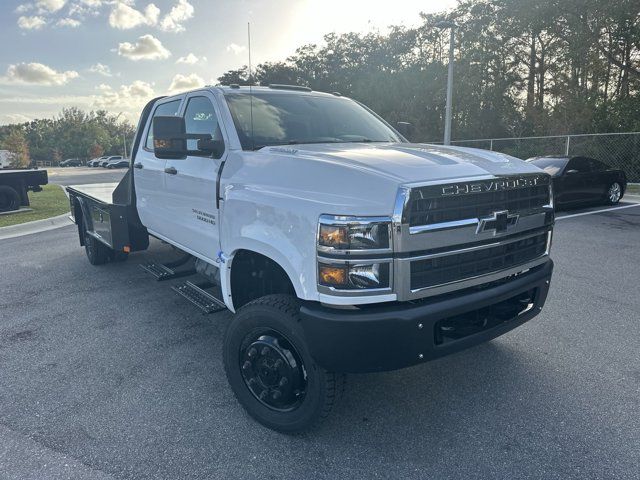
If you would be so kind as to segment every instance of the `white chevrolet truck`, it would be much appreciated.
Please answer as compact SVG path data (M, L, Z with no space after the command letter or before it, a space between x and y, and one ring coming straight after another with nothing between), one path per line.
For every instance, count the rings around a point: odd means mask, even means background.
M175 247L181 256L171 262L140 264L148 272L207 313L227 309L235 313L224 337L223 357L227 378L239 402L259 422L278 431L295 432L309 428L330 413L343 389L345 374L392 370L423 363L497 337L538 315L545 302L554 266L549 256L554 218L550 177L534 166L500 153L474 149L410 143L396 130L362 104L347 98L295 86L241 87L234 85L206 88L152 101L142 110L129 169L120 183L69 187L72 216L91 264L125 260L129 253L148 249L150 235Z

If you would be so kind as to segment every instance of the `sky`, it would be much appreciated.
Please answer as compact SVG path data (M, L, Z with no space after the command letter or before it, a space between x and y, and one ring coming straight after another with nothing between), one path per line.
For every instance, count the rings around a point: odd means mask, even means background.
M216 78L226 71L247 64L247 22L251 23L252 60L254 65L262 62L283 60L300 46L309 43L321 43L324 35L330 33L385 31L389 25L413 26L420 22L419 12L430 13L452 8L456 0L121 0L0 0L0 125L54 116L64 107L76 106L88 110L104 109L135 122L142 106L152 97L217 83Z

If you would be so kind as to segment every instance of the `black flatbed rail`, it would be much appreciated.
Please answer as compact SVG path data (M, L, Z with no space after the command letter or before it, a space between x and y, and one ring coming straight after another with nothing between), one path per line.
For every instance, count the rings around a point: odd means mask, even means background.
M28 192L29 191L37 192L42 190L41 186L48 184L48 175L46 170L28 169L0 169L0 212L17 210L22 206L30 206Z

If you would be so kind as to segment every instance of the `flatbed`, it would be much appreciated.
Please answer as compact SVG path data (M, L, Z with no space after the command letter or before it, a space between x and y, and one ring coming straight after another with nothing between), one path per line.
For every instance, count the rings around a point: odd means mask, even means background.
M89 197L99 202L106 204L113 204L113 193L118 184L116 183L101 183L97 184L75 185L67 187L67 190Z
M46 170L24 169L0 169L0 212L4 212L17 210L22 206L30 206L28 191L38 192L42 190L41 186L48 184L48 175Z
M148 246L148 236L146 230L139 222L129 185L130 181L130 172L118 183L108 183L77 185L66 187L70 202L71 220L78 225L78 230L81 244L86 245L88 241L93 242L97 241L96 248L101 249L105 255L112 258L125 256L132 251L145 250Z

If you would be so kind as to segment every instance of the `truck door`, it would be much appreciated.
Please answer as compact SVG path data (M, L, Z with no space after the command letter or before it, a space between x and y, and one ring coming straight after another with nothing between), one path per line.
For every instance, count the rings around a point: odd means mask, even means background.
M164 211L166 203L164 196L166 160L156 158L153 151L153 140L152 119L156 116L169 116L178 114L182 100L182 98L177 99L173 98L169 101L160 101L156 106L146 125L146 137L136 155L135 169L134 174L136 197L136 206L142 224L153 233L166 234L167 217Z
M226 148L216 155L204 152L198 153L198 140L187 140L187 149L191 152L185 159L167 160L165 180L165 197L167 204L167 213L172 225L170 238L187 250L212 260L216 259L219 248L219 214L216 204L216 187L218 171L226 154ZM213 95L208 92L193 92L186 97L183 109L187 134L210 134L214 140L225 140L221 128L219 113Z

